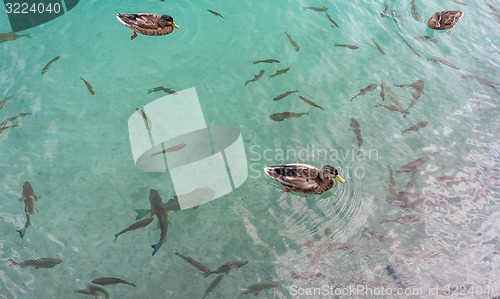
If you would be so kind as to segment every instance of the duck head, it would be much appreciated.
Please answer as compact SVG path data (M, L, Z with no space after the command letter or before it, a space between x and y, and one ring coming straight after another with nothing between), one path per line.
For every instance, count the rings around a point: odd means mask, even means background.
M320 179L323 180L333 178L335 178L338 182L342 183L346 182L345 181L338 173L337 169L334 167L329 165L325 165L321 170L319 174Z
M170 15L162 15L159 20L158 23L160 26L160 27L171 26L178 29L179 28L181 28L177 25L176 25L173 19Z

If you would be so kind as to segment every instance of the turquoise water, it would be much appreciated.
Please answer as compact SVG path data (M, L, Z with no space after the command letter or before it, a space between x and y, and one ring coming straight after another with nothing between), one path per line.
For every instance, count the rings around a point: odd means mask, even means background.
M31 37L0 43L0 99L13 96L0 111L0 121L23 112L33 113L17 120L19 126L0 133L1 155L0 190L0 298L86 298L73 292L97 277L113 276L136 282L137 288L121 285L105 287L113 298L201 298L213 278L202 278L195 269L173 254L177 250L200 261L212 269L232 260L246 260L250 263L226 276L209 297L232 298L257 281L278 281L279 288L262 291L261 298L311 298L356 296L328 294L305 295L310 288L359 286L415 289L423 292L413 298L433 298L432 288L440 287L439 296L446 297L446 288L470 298L488 298L500 294L496 281L500 281L499 200L499 89L461 76L470 73L496 82L500 81L499 28L491 7L500 8L498 1L460 5L452 2L414 1L421 21L412 18L410 1L391 1L388 9L398 11L397 19L382 18L383 1L311 1L248 2L178 1L81 1L72 11L44 25L28 30ZM164 95L147 91L159 85L181 91L195 86L207 124L225 124L241 129L247 157L249 177L236 191L194 209L171 212L167 241L154 257L150 246L159 240L156 224L123 235L114 243L114 234L136 221L134 209L148 208L149 189L157 189L164 201L175 196L168 173L144 173L137 168L132 158L127 122L136 109ZM283 189L260 170L266 165L297 162L336 166L347 181L318 196L279 192ZM414 159L438 153L424 165L412 189L429 200L408 211L386 202L389 164L395 170ZM135 12L169 13L181 28L167 36L130 38L132 32L116 20L115 14ZM363 87L384 81L407 107L413 90L394 85L425 81L422 97L406 117L381 107L380 88L350 101ZM415 38L429 33L425 22L430 15L444 9L459 9L466 13L450 34L435 32L436 43ZM25 238L21 239L15 230L25 225L24 205L20 200L23 182L29 181L40 198ZM63 263L51 269L9 267L9 258L17 261L44 257L60 258ZM294 94L276 102L272 98L290 89L324 107L323 111L304 103ZM310 112L302 117L274 123L268 115L283 112ZM418 213L424 218L416 223L379 223L383 220ZM352 116L358 120L364 142L360 150L350 126ZM306 10L302 6L325 6L340 28L333 28L324 13ZM395 173L396 184L402 192L411 174ZM430 124L417 132L400 133L421 120ZM302 48L297 53L284 35L285 29ZM43 66L57 55L62 57L41 77ZM280 59L280 64L253 64L254 59ZM428 59L433 57L446 59L460 71ZM437 178L448 175L458 182L446 186ZM244 84L262 69L266 72L258 82ZM337 43L359 45L356 51L333 46ZM96 94L91 95L79 77L91 82ZM277 70L289 67L287 74L268 79ZM397 272L397 280L387 274L388 264ZM222 13L224 20L206 12L206 8ZM384 49L386 56L378 53L372 38ZM1 15L1 28L8 28L5 15ZM412 53L405 40L421 55Z

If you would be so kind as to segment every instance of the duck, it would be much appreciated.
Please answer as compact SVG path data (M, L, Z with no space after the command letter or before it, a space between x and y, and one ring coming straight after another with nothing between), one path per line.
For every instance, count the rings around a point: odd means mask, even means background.
M164 15L160 16L156 14L150 13L135 13L133 14L117 14L116 16L119 22L123 24L134 31L134 33L131 37L131 40L135 39L138 35L137 36L137 32L144 35L153 36L167 35L173 32L174 28L181 28L177 25L176 25L173 19L170 15Z
M428 21L427 23L430 28L437 30L444 30L452 28L459 20L465 14L461 11L457 10L443 10L445 11L438 12L431 16Z
M345 181L338 173L336 168L330 165L324 165L321 170L314 166L308 164L296 163L291 164L281 164L264 167L264 170L267 175L286 187L282 192L297 192L307 194L320 194L332 188L335 178L339 183L344 183Z

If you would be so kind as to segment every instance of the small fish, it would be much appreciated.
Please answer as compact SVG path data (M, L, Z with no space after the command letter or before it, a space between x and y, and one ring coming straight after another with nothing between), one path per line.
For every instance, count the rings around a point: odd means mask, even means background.
M360 126L358 121L353 117L351 117L350 127L351 129L354 133L357 140L358 146L359 149L362 146L363 142L363 140L361 136Z
M411 172L418 168L427 162L432 159L434 159L437 154L438 153L434 153L433 155L421 157L399 168L396 172L398 173L407 172Z
M250 80L246 81L245 85L246 85L251 82L255 82L259 80L263 75L265 71L264 70L260 70L258 74L253 76L255 77L254 78Z
M0 123L0 126L3 126L10 122L13 122L19 118L29 115L33 114L31 113L21 113L15 116L11 117L10 117L6 119Z
M223 19L225 18L219 13L215 11L208 9L206 10L215 16L220 17Z
M81 77L80 79L84 81L84 83L91 94L94 95L95 93L92 86L91 87L90 83Z
M495 88L495 86L499 86L500 84L499 82L494 82L480 76L471 74L463 74L461 77L465 79L473 79L492 88Z
M409 43L405 41L406 44L410 49L416 56L421 57L421 56Z
M428 60L433 60L431 61L437 62L452 68L458 70L460 70L460 68L452 64L446 60L442 58L436 57L432 57L434 58L428 58Z
M12 41L22 37L28 37L29 39L30 35L28 34L23 34L19 35L15 33L11 32L7 33L0 33L0 43L3 42Z
M452 185L458 184L467 181L463 178L465 177L458 178L450 176L440 176L435 179L436 183L437 183L440 185L447 186L451 184Z
M259 60L253 61L253 64L264 63L280 63L280 61L275 59L268 59L264 60Z
M278 122L280 122L286 119L294 118L298 118L304 115L308 115L308 112L297 113L293 112L282 112L278 113L275 113L269 116L271 120Z
M165 207L166 207L167 211L179 211L180 209L179 203L176 195L174 198L170 199L168 202L164 203ZM138 215L136 216L136 220L139 220L143 218L148 214L149 214L153 215L153 211L150 207L149 209L137 209L135 210Z
M391 265L387 265L385 268L385 270L388 276L389 276L397 282L399 288L404 289L405 287L405 285L404 285L394 269Z
M378 86L379 85L374 83L372 84L371 84L365 88L361 89L360 92L351 98L351 101L359 96L361 96L376 89Z
M320 245L318 250L313 256L310 261L309 266L311 267L318 263L319 262L324 261L327 257L331 256L334 251L350 251L355 245L351 243L344 243L332 242L331 240L327 240L329 241L326 241Z
M380 224L387 223L396 222L400 224L411 223L418 222L422 220L423 219L423 215L419 214L409 214L393 219L385 219L381 220Z
M385 53L383 49L376 43L374 39L372 39L372 40L376 46L378 51L382 54L385 55Z
M298 43L286 32L288 31L286 31L284 32L289 41L292 45L297 53L298 52L300 51L300 47Z
M24 227L21 229L16 231L20 234L21 239L22 238L23 238L28 227L31 226L30 217L34 214L35 210L34 205L34 201L38 200L37 196L33 190L32 185L28 182L26 181L23 185L22 201L23 199L25 206L25 213L27 220Z
M100 285L107 285L122 284L126 284L131 286L136 287L135 281L131 283L129 282L119 278L109 277L103 277L101 278L97 278L91 281L94 283Z
M2 100L0 102L0 109L2 109L13 96L8 96L6 97Z
M7 126L0 126L0 134L4 131L8 129L11 129L19 126L18 123L19 122L14 123L13 125Z
M271 79L277 76L287 73L290 68L291 67L287 67L289 68L281 69L277 71L272 75L269 76L269 79Z
M324 108L318 105L312 101L302 96L300 96L298 97L306 103L314 107L318 108L322 110L324 110Z
M168 221L167 209L163 203L159 194L156 190L152 189L151 188L149 197L152 209L157 217L161 233L159 242L150 246L154 249L152 255L154 256L161 247L166 240L167 231L169 222Z
M179 144L174 146L173 146L158 152L153 153L152 152L151 157L155 157L154 156L167 153L174 152L178 151L186 147L186 144Z
M9 260L12 266L13 265L18 265L22 268L30 266L36 268L34 269L43 268L52 268L61 263L62 262L60 259L54 258L42 258L38 259L32 260L27 260L20 262L19 263L11 259Z
M52 64L58 60L59 60L60 56L58 56L54 58L45 65L41 72L41 75L43 75L51 68Z
M411 13L413 18L417 21L421 20L420 19L420 16L416 10L415 0L411 0Z
M398 96L391 90L390 86L389 86L383 82L382 82L381 86L384 91L384 94L386 94L388 99L392 101L396 106L401 107L402 107L403 104L402 103Z
M239 294L238 299L241 299L244 295L249 294L254 294L254 296L257 296L263 290L277 287L278 283L273 281L271 282L262 282L254 284L249 286Z
M232 270L238 269L247 264L249 262L247 261L231 261L233 262L229 262L221 266L216 270L215 271L211 271L203 276L206 277L207 277L212 274L219 274L224 273L227 275Z
M389 165L389 177L388 188L388 192L389 196L396 196L398 192L398 190L395 181L392 169Z
M467 6L467 4L458 0L450 0L453 2L460 5Z
M175 254L190 264L196 268L201 272L206 275L210 273L211 271L210 269L201 263L191 258L192 257L185 256L181 254L176 250Z
M151 120L141 108L136 108L136 112L140 114L143 118L145 122L146 122L148 126L148 130L151 130L152 126L152 122Z
M380 86L381 86L380 96L383 102L385 99L385 87L388 86L384 83L383 79Z
M166 88L162 86L158 87L156 87L148 90L148 94L152 93L153 92L163 91L164 92L167 94L176 94L178 93L174 90L169 88Z
M335 46L338 47L343 47L351 49L358 49L359 47L359 46L347 44L341 44L335 43Z
M322 6L324 7L316 7L308 6L310 7L304 6L303 9L306 10L312 10L318 12L324 12L322 11L326 12L328 9L329 8Z
M211 283L207 289L206 290L202 298L204 299L205 298L212 292L222 279L224 276L224 274L219 274Z
M386 201L390 204L404 209L406 210L410 210L420 205L430 202L428 197L422 195L417 193L407 192L399 192L394 196L390 196L386 197Z
M97 298L102 294L104 295L106 299L110 299L111 298L108 292L103 288L99 286L91 284L88 284L86 289L77 289L73 291L76 293L93 296L96 298Z
M135 230L139 228L145 227L151 223L151 222L155 219L151 217L151 218L144 219L137 222L131 225L119 232L120 233L115 234L115 240L122 234L129 231Z
M421 129L426 127L429 123L428 121L423 121L414 125L409 128L402 131L402 133L405 133L411 131L415 131L415 132Z
M375 107L381 106L391 111L398 112L404 115L408 115L411 113L398 106L392 105L376 105Z
M426 36L420 36L415 38L417 38L417 39L426 41L430 41L434 43L437 43L438 41L439 40L434 37Z
M334 21L332 17L325 11L325 14L328 19L332 24L334 26L337 28L339 28L338 24Z
M298 90L293 90L295 91L288 91L277 96L273 98L274 101L278 101L290 95L290 94L298 92Z
M414 106L418 101L423 93L424 85L424 81L420 79L415 82L416 83L406 84L400 84L395 86L400 87L409 87L414 89L414 91L412 94L412 99L407 109L405 110L408 110Z
M415 182L418 178L421 172L418 168L413 171L409 180L405 188L405 192L408 192L413 189L414 184Z

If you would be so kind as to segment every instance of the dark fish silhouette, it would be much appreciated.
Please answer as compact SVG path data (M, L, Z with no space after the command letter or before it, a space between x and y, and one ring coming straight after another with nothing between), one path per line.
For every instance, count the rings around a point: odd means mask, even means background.
M148 130L151 130L152 126L152 122L151 120L141 108L136 108L136 112L140 114L142 116L144 120L147 124L148 128Z
M210 269L201 263L195 260L188 256L185 256L181 254L176 250L175 254L190 264L196 268L201 272L206 275L210 273L211 271Z
M202 298L203 299L207 297L215 288L220 282L224 276L224 274L219 274L211 283L207 289L206 290Z
M100 295L103 294L106 299L110 299L111 298L108 292L103 288L97 285L89 284L88 284L86 289L77 289L73 291L76 293L93 296L98 299Z
M322 11L326 12L328 9L329 8L322 6L324 7L316 7L308 6L310 7L304 6L303 9L306 10L312 10L318 12L324 12Z
M309 113L307 112L298 113L292 112L278 112L280 113L275 113L269 116L271 120L278 122L280 122L286 119L294 118L298 118L304 115L306 115Z
M426 127L429 123L428 121L423 121L414 125L409 128L402 131L402 133L405 133L411 131L415 131L415 132L421 129Z
M333 25L334 26L337 28L339 28L338 24L334 21L332 17L325 11L325 14L328 19Z
M338 47L343 47L351 49L358 49L359 47L359 46L347 44L341 44L335 43L335 46Z
M8 96L6 97L2 100L0 102L0 109L2 109L13 96Z
M178 151L186 147L186 146L187 145L182 143L168 148L161 151L157 152L151 154L151 157L155 157L154 156L167 153L174 152Z
M433 58L428 58L428 60L432 60L432 61L440 63L454 69L459 70L460 70L460 68L454 65L446 60L442 58L436 57L431 57Z
M152 209L157 217L159 226L161 233L159 243L152 245L153 251L152 255L154 256L161 247L166 240L167 231L169 222L168 221L167 209L163 203L159 194L156 190L152 189L151 188L149 197Z
M383 102L385 99L385 87L388 86L384 83L383 79L380 86L381 86L380 96Z
M377 50L382 54L385 55L385 51L376 43L374 39L372 39L372 40L376 46Z
M396 106L401 107L402 107L403 104L402 103L398 96L391 90L390 86L389 86L383 82L382 81L381 86L384 91L384 96L393 102Z
M312 101L302 96L300 96L298 97L306 103L314 107L318 108L322 110L324 110L324 108L318 105Z
M91 87L90 83L81 77L80 79L84 81L84 83L91 94L94 95L95 93L92 86Z
M151 218L144 219L137 222L131 225L119 232L120 233L115 234L115 240L122 234L129 231L135 230L139 228L145 227L151 223L151 222L155 219L151 217Z
M351 129L354 133L357 140L358 146L359 149L362 146L363 142L363 140L361 136L360 126L358 121L353 117L351 117L350 127Z
M472 79L477 81L492 88L495 88L495 86L499 86L500 84L499 82L494 82L480 76L471 74L463 74L461 77L465 79Z
M221 17L223 19L225 18L219 13L215 11L208 9L207 10L207 11L214 15L218 17Z
M260 70L260 72L256 75L255 75L253 79L246 81L245 85L246 85L251 82L255 82L259 80L263 75L265 71L264 70Z
M434 37L426 36L420 36L415 38L417 38L417 39L425 41L430 41L434 43L437 43L438 41L439 40Z
M16 123L12 124L14 125L7 126L3 126L5 125L0 126L0 134L4 131L8 129L11 129L19 126L17 121Z
M433 155L421 157L413 161L412 161L405 165L399 168L396 172L398 173L407 172L411 172L418 168L427 162L432 159L434 159L437 154L438 153L434 153Z
M288 31L286 31L284 32L287 38L294 48L296 52L299 52L300 51L300 47L298 43L286 32Z
M395 86L400 87L409 87L414 89L414 91L412 94L412 99L407 109L405 110L408 110L414 106L419 100L421 96L423 93L424 85L424 81L420 79L414 83L406 84L400 84Z
M411 13L413 18L417 21L419 21L420 20L420 16L416 10L415 1L416 0L411 0Z
M410 49L416 56L421 57L421 56L409 43L405 41L406 44Z
M156 87L148 90L148 94L155 92L162 91L168 94L176 94L178 93L174 90L169 88L166 88L162 86L158 87Z
M122 284L126 284L131 286L136 287L135 281L131 283L129 282L119 278L109 277L103 277L101 278L97 278L91 281L94 283L100 285L105 285Z
M18 115L11 117L10 117L6 119L0 123L0 126L3 126L10 122L12 122L18 119L28 115L29 115L33 114L31 113L27 112L29 113L19 113Z
M379 105L381 104L374 106L376 107L381 106L391 111L398 112L404 115L408 115L411 113L398 106L392 105Z
M410 223L417 222L421 221L423 219L423 215L419 214L409 214L393 219L382 219L380 223L383 224L383 223L387 223L396 222L400 224Z
M170 199L168 202L164 203L165 207L166 207L167 211L179 211L180 209L179 203L176 195L174 198ZM150 208L148 209L135 209L136 213L137 213L136 220L139 220L143 218L148 214L153 214L153 210Z
M51 67L53 63L57 61L58 59L59 61L60 56L58 56L54 58L45 65L41 72L41 75L45 74Z
M378 86L379 85L374 83L372 84L371 84L365 88L361 89L360 92L351 98L351 101L359 96L361 96L376 89Z
M273 74L269 76L269 79L271 79L277 76L287 73L290 68L291 67L287 67L289 68L281 69L277 71Z
M280 63L280 61L275 59L268 59L264 60L259 60L253 61L253 64L264 63Z
M41 258L39 259L31 260L27 260L20 262L19 263L11 259L9 260L12 266L13 265L18 265L23 268L26 267L34 267L35 269L42 268L52 268L62 262L60 259L56 258Z
M0 33L0 43L4 42L11 41L15 40L21 37L30 37L30 34L23 34L19 35L15 33L11 32L7 33Z
M399 288L404 289L405 287L405 286L402 282L400 278L397 274L393 267L391 265L387 265L385 268L386 274L396 281L397 284Z
M240 268L247 264L249 262L247 261L231 261L233 262L229 262L219 267L217 270L211 271L203 276L206 277L212 274L219 274L223 273L227 275L231 270L235 270Z
M261 291L267 289L274 288L278 286L278 283L273 281L274 282L262 282L251 285L246 288L248 289L243 290L239 295L237 299L241 299L244 295L249 294L254 294L254 296L258 296Z
M420 170L418 168L413 171L412 172L411 176L405 188L405 192L409 192L413 187L415 182L418 178L420 174Z
M25 206L25 214L27 219L25 225L22 229L16 231L19 232L21 238L23 238L28 227L31 226L30 218L34 213L35 212L34 201L38 200L38 196L35 193L30 183L26 181L23 185L22 201L23 199Z
M392 197L397 195L398 191L398 189L396 185L392 169L390 166L388 166L389 170L389 174L388 191L388 197Z
M298 92L298 90L294 90L292 91L288 91L277 96L273 98L274 101L278 101L290 95L290 94Z

